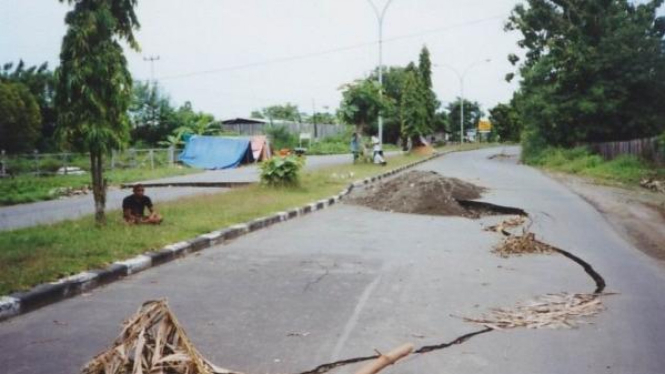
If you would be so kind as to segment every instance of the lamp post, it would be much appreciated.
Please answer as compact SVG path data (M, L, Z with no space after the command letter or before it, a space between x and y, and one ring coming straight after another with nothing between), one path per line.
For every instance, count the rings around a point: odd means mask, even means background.
M380 88L380 97L383 98L383 68L382 70L383 62L382 52L383 50L383 22L387 11L389 7L393 0L388 0L384 6L381 10L376 6L372 0L366 0L372 7L377 18L378 25L379 41L379 66L378 77ZM383 138L383 118L381 112L379 112L378 123L379 141L382 146Z
M482 63L487 63L491 62L491 59L483 59L472 63L465 68L461 74L460 74L458 70L451 66L446 64L439 64L433 65L439 67L444 67L450 70L455 73L458 78L460 82L460 93L461 91L460 100L460 139L461 145L464 141L464 81L467 73L474 67Z

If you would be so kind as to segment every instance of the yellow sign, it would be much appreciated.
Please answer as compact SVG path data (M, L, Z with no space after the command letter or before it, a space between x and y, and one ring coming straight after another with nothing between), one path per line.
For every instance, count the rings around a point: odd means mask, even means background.
M478 131L481 132L490 132L492 128L492 124L490 121L486 120L480 120L478 124Z

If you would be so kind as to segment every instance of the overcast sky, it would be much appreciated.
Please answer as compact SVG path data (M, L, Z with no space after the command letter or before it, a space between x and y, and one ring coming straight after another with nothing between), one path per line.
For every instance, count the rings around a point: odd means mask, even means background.
M155 62L155 77L177 106L189 99L196 109L212 113L219 118L246 116L254 109L289 102L299 105L301 111L311 112L314 102L318 111L337 109L341 97L339 86L365 76L378 64L378 31L376 17L367 0L139 0L137 12L141 27L137 34L142 52L127 51L130 69L136 79L150 79L150 65L144 57L159 56L160 60ZM465 77L465 97L480 102L485 110L510 99L515 86L505 82L504 75L513 70L505 57L517 50L518 33L503 32L505 20L518 0L394 0L386 14L384 26L384 65L403 65L416 60L423 45L429 47L434 64L446 65L461 72L474 63L489 58L492 62L475 65ZM64 17L69 8L55 0L0 0L0 63L24 59L30 66L47 61L52 68L57 65L61 40L65 32ZM459 79L448 67L436 67L433 72L434 88L443 103L453 101L460 93ZM373 0L381 8L387 0Z

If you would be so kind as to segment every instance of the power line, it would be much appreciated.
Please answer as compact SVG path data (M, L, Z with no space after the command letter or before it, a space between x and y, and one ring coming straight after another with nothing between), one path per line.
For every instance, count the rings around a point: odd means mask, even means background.
M317 52L271 59L244 64L213 69L197 71L186 73L160 77L160 80L170 80L187 78L196 76L220 73L270 65L306 59L358 49L369 47L376 45L378 41L360 43L353 45L345 46ZM408 39L416 38L421 36L449 31L455 29L497 20L506 18L508 14L502 14L489 17L457 24L445 27L431 29L416 33L402 35L390 38L384 39L383 42L393 42Z

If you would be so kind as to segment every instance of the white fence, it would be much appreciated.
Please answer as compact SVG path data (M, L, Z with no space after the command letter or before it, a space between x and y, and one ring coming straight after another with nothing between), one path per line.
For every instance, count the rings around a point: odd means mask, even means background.
M20 175L22 174L41 175L74 174L81 171L88 171L90 167L89 153L44 153L34 152L30 154L15 154L9 155L0 150L0 177ZM129 149L121 151L114 151L104 158L106 170L137 168L150 169L165 167L174 167L177 149L172 148L160 149Z

